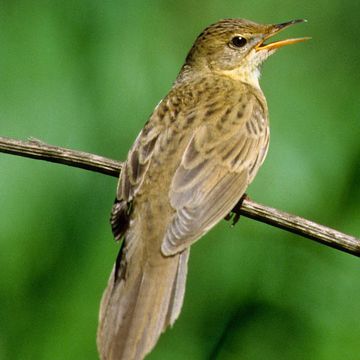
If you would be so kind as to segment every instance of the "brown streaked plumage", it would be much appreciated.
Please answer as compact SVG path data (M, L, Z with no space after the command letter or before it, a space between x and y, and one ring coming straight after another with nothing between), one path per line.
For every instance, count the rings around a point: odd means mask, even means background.
M120 177L116 200L112 211L111 222L114 235L117 240L125 238L102 300L97 341L101 359L112 360L123 360L141 359L153 348L162 332L175 321L180 312L183 301L190 245L197 240L230 212L256 174L266 155L269 141L268 112L265 98L259 86L259 68L262 62L279 47L305 40L305 38L285 40L265 45L265 40L281 30L301 20L275 25L262 25L241 19L226 19L208 27L197 38L170 92L159 104L137 138L129 153Z

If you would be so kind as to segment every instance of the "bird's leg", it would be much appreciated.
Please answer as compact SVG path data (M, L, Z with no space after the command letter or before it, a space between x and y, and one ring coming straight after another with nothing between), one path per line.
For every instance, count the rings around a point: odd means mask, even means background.
M240 209L242 204L244 200L248 198L247 194L245 192L238 202L230 212L230 213L226 215L225 220L228 221L232 220L232 222L231 226L233 226L239 221L240 217Z

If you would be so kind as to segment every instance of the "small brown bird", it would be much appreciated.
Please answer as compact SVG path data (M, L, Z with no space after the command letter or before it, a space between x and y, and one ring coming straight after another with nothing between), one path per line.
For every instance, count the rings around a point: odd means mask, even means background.
M228 214L240 199L266 157L269 141L268 111L265 97L259 86L260 66L266 58L282 46L303 41L308 38L289 39L266 44L265 41L282 30L303 20L296 20L274 25L263 25L242 19L225 19L207 27L196 39L174 84L167 96L160 102L138 136L129 152L121 172L115 203L112 210L111 225L116 240L124 240L102 300L97 341L101 360L122 360L142 359L152 350L162 332L178 318L183 302L190 246Z

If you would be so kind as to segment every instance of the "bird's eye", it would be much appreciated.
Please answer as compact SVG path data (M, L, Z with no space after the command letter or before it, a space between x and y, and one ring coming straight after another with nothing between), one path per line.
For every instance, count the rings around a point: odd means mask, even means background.
M231 44L233 47L240 48L244 47L246 45L247 41L244 37L238 36L236 36L231 39Z

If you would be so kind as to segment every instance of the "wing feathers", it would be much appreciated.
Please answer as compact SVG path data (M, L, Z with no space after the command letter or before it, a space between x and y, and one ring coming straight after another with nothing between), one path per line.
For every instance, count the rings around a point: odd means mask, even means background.
M254 95L252 98L248 97L246 105L241 102L235 106L231 110L227 109L222 116L204 123L194 133L184 153L180 164L174 175L169 192L171 205L176 211L173 219L166 232L162 245L162 252L166 255L172 255L185 249L212 227L229 212L244 193L250 181L256 172L266 152L268 134L266 125L266 115L263 108ZM224 126L231 123L231 127Z

